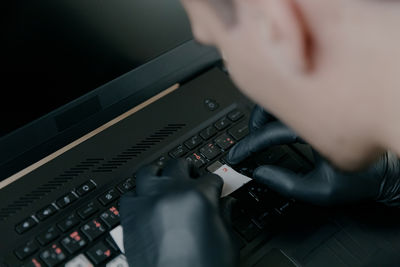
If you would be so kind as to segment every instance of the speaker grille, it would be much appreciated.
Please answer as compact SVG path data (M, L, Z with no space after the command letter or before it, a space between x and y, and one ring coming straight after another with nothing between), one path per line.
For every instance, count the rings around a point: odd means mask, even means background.
M125 164L129 161L137 157L151 148L155 145L161 142L186 126L186 124L168 124L168 125L158 130L148 137L142 140L131 147L126 149L110 160L102 164L92 172L102 173L111 172Z

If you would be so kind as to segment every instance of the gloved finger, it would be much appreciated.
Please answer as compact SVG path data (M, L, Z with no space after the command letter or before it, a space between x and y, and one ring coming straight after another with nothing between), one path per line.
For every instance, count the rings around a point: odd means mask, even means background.
M276 118L259 105L256 105L253 109L250 117L249 124L249 128L251 133L256 131L261 128L269 122L276 120Z
M187 161L183 159L176 159L178 160L173 160L167 163L163 171L163 176L167 176L175 178L180 178L189 177L191 173L191 167Z
M226 222L227 224L231 224L233 219L233 209L235 205L236 205L238 201L234 197L228 196L227 196L220 199L220 208L222 216Z
M198 188L209 200L217 206L222 192L223 184L224 184L223 180L219 175L209 173L199 178L196 182Z
M321 173L320 169L316 169L305 176L299 175L289 170L274 166L263 166L258 168L254 172L254 179L268 186L270 189L275 191L284 196L302 201L319 205L327 205L338 204L338 201L333 197L334 189L325 179L321 179L321 176L326 174Z
M234 146L230 151L226 159L228 163L234 165L239 163L245 159L256 153L276 145L281 145L294 143L298 141L299 139L296 133L278 121L269 123L259 130L251 134Z
M146 165L138 170L136 174L136 191L138 196L143 195L145 195L149 188L153 186L153 180L158 180L161 169L158 166L154 165Z

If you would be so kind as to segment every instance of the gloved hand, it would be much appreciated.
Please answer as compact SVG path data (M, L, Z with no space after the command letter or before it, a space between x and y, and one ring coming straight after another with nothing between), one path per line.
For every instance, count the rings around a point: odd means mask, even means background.
M130 266L194 267L233 267L237 265L239 253L232 239L230 229L221 215L223 211L220 202L223 181L218 175L208 174L197 178L195 170L184 160L170 161L162 171L156 166L148 166L143 168L137 173L136 194L130 193L121 197L121 222L123 227L125 252Z
M258 181L266 185L271 189L285 196L307 202L319 205L332 205L372 200L378 201L393 206L400 206L400 163L397 157L393 154L389 152L384 155L373 165L366 170L354 173L340 171L333 166L314 151L315 167L312 171L304 175L297 174L286 169L280 168L276 166L260 166L253 173L253 178ZM250 135L248 136L231 149L227 159L228 163L233 165L237 164L256 153L266 149L272 146L290 144L297 142L304 142L293 131L278 121L259 106L255 106L250 119Z

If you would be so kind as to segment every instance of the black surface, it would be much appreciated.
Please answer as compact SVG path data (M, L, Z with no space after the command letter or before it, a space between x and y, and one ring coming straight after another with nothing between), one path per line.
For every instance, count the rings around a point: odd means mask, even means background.
M94 0L75 1L63 0L58 1L44 0L31 1L24 0L20 1L7 1L2 3L2 33L0 45L2 57L0 76L4 90L0 99L0 137L116 78L192 38L189 23L185 13L178 0L166 1L157 0L141 1L116 0L111 2ZM61 130L74 121L64 117L58 122ZM98 102L96 108L102 108ZM81 111L89 112L86 108Z

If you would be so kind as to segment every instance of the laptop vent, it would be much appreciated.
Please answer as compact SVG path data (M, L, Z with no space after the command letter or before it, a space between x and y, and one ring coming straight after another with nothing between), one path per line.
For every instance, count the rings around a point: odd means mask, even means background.
M81 162L74 167L64 172L58 176L52 179L45 184L38 187L34 190L22 197L12 203L6 207L0 210L0 221L5 219L10 216L14 214L33 203L33 202L42 198L54 190L58 189L71 180L75 177L91 169L105 159L99 158L91 158Z
M137 157L151 148L155 145L161 142L173 134L181 129L187 125L185 124L168 124L168 125L157 131L148 137L137 143L134 146L130 147L123 151L115 157L108 161L102 164L92 172L111 172L116 169L125 164L129 161Z

